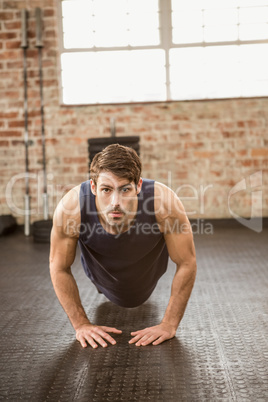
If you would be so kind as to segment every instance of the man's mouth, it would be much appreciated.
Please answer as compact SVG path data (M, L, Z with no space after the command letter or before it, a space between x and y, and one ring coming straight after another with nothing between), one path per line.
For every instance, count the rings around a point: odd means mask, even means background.
M123 212L121 211L110 211L109 214L111 216L114 218L121 218L123 216Z

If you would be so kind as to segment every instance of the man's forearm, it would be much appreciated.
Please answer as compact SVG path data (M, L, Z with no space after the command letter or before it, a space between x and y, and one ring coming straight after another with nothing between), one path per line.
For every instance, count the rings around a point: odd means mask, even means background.
M81 302L77 285L75 280L71 272L63 271L58 271L54 272L51 269L51 277L54 288L57 296L61 304L69 318L75 330L81 326L81 325L90 323L87 317Z
M172 283L171 294L169 302L162 322L168 323L172 326L177 329L180 322L183 317L187 304L188 300L189 300L194 283L196 274L196 264L195 260L188 264L182 265L178 267Z

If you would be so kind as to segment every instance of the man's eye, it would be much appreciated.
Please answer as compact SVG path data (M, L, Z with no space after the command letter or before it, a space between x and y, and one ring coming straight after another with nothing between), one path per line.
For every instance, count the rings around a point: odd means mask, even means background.
M126 193L130 191L130 188L123 188L122 191L124 193Z
M102 191L105 193L107 193L111 190L107 188L103 188Z

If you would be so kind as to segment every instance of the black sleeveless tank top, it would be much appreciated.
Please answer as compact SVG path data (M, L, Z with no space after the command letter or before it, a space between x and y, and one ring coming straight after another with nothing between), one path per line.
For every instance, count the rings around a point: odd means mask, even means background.
M90 180L81 184L80 195L81 223L80 234L78 242L81 250L81 261L86 274L103 294L112 302L123 307L136 307L146 301L153 291L159 279L166 272L168 260L168 253L163 234L159 231L154 212L154 180L143 179L142 189L138 196L138 207L135 221L128 231L116 235L106 232L101 224L96 210L95 197L91 190Z

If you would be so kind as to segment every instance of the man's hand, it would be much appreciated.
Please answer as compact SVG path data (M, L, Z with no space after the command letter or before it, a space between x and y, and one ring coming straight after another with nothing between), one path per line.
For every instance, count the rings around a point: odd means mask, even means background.
M158 345L165 341L174 337L176 333L176 329L171 325L164 322L161 323L161 324L141 330L135 332L131 332L131 335L135 337L129 341L130 344L135 343L137 347L138 346L144 346L148 345L152 343L154 345Z
M76 329L76 338L81 344L83 348L87 347L87 343L94 348L98 348L98 344L103 347L107 347L105 340L109 342L114 346L117 342L106 332L110 332L120 334L123 332L115 328L108 327L104 326L100 326L89 324L84 324Z

